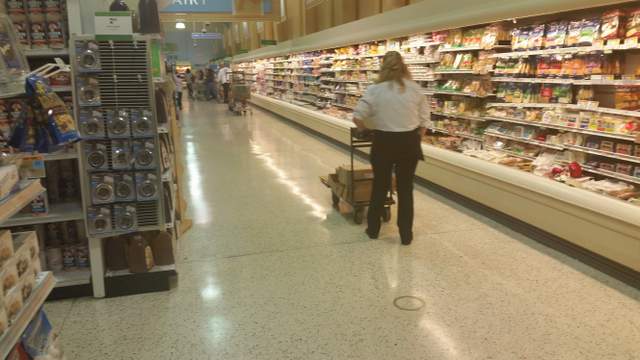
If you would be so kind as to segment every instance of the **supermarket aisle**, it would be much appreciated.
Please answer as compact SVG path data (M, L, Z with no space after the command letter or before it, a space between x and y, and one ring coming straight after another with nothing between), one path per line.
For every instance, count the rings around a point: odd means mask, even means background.
M47 309L56 325L60 324L69 359L550 359L638 359L640 347L640 293L422 189L416 194L417 212L416 239L411 247L401 247L394 228L385 226L380 240L370 241L363 233L364 227L355 226L332 209L328 190L317 179L345 161L347 153L259 110L250 119L228 115L223 105L199 103L188 106L184 123L185 153L193 228L180 242L179 285L170 292L101 300L86 299L48 304ZM424 306L418 311L401 311L393 305L396 298L411 295L423 300ZM418 302L399 300L398 306L416 306Z

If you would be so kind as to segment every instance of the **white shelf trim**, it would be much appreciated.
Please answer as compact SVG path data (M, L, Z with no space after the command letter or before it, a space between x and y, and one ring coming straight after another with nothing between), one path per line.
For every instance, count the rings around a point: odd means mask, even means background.
M5 221L2 226L10 227L52 223L59 222L83 220L84 216L80 202L74 202L70 203L53 204L50 206L48 214L44 215L19 214Z

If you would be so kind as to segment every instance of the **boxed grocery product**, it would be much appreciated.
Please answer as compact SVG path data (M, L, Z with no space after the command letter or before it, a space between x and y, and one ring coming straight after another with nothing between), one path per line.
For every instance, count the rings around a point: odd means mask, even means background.
M13 233L13 244L16 254L20 252L24 251L30 259L34 259L39 257L40 248L39 245L37 233L33 231L29 231L27 232Z
M2 285L3 294L6 294L12 288L16 285L19 279L17 267L17 260L13 257L6 261L3 265L0 271L0 278Z
M22 297L23 301L26 301L32 293L36 283L36 277L33 272L29 271L22 276L19 281L18 286L21 290Z
M615 170L618 174L619 173L627 175L632 175L633 173L634 168L632 165L624 163L617 163L616 166Z
M22 290L18 283L16 278L16 282L12 288L5 294L4 301L4 307L8 317L12 321L22 308L24 303L23 301Z
M633 146L632 144L624 143L617 143L615 147L615 152L619 154L626 155L632 155Z
M1 308L0 306L0 336L6 331L9 325L9 321L4 307L3 305Z
M29 48L30 44L29 25L27 21L13 21L13 23L16 33L18 40L23 47L24 48Z
M31 48L36 49L44 49L48 47L47 45L46 30L45 22L31 22L30 26L30 30Z
M353 200L357 202L362 201L368 201L370 200L373 184L373 180L367 180L355 182L355 186L348 186L347 183L342 183L339 179L338 174L330 174L328 182L334 193L341 198L350 200L353 192Z
M0 267L8 260L12 257L14 253L13 240L12 235L10 230L0 230Z
M343 165L335 169L338 177L338 181L343 184L349 184L351 180L351 169L349 165ZM374 177L372 168L355 168L353 172L353 179L357 181L359 180L372 179Z
M6 9L8 14L13 15L18 15L25 14L26 12L26 3L25 5L26 0L7 0L6 5Z
M19 177L18 168L14 165L6 165L4 166L0 166L0 201L8 197L15 188L19 181Z
M53 49L65 49L65 38L64 34L63 25L60 21L47 21L47 39L49 47Z

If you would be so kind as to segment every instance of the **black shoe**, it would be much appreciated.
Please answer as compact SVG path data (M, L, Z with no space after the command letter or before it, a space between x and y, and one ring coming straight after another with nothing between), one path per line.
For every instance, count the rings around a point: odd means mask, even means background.
M366 235L367 234L370 239L378 239L379 234L374 234L371 232L370 232L368 228L365 231Z
M413 238L413 234L411 232L410 234L406 234L402 235L401 233L401 241L402 245L410 245L412 242Z

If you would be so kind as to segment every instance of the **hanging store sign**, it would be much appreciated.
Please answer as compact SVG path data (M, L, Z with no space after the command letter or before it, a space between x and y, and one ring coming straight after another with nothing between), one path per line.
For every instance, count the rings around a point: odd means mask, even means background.
M192 33L191 38L194 40L219 40L223 39L223 35L220 33Z
M133 30L132 11L114 11L112 12L96 12L94 19L95 33L99 35L128 35L133 34Z
M160 12L167 13L213 13L236 14L250 14L255 15L270 14L273 10L273 0L160 0L158 3Z

